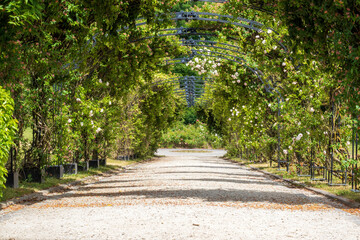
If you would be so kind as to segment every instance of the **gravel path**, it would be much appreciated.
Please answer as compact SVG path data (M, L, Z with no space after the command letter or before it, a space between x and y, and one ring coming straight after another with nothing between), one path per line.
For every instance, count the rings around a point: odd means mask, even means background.
M151 162L134 166L125 172L117 172L108 176L100 177L95 181L79 186L72 187L63 192L50 193L39 198L16 205L0 211L0 239L171 239L325 239L330 240L335 239L360 240L360 216L356 214L358 209L349 209L342 205L324 197L305 190L292 187L280 181L272 180L263 174L219 158L225 153L219 150L213 151L180 152L176 150L159 150L158 154L166 156Z

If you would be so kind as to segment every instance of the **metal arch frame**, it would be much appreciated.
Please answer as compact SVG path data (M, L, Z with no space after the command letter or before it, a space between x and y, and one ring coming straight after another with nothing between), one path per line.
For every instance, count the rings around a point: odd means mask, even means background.
M207 40L201 40L185 39L181 39L181 40L184 45L188 45L192 46L193 45L198 46L195 44L200 43L210 44L210 46L219 45L221 45L234 48L238 50L243 50L238 46L235 45L219 42ZM224 47L220 49L231 50ZM242 54L246 54L238 51L235 52ZM204 46L206 47L208 45L197 45L200 46Z
M182 46L200 47L205 47L219 49L229 51L243 55L247 55L245 53L237 51L237 50L230 49L230 48L214 46L217 44L221 45L226 45L221 43L220 43L212 41L194 40L184 40L186 41L182 41ZM211 44L209 45L200 45L196 43L198 42L205 42L205 43L209 42ZM228 46L234 47L235 48L239 49L241 48L234 45L226 44ZM199 51L201 50L196 50Z
M160 80L151 84L153 86L157 86L161 84L171 83L171 84L175 83L184 84L185 86L181 88L180 86L176 88L175 87L175 92L180 95L185 94L185 98L187 102L189 107L194 105L196 102L196 98L197 98L201 97L204 92L205 92L203 87L199 87L202 85L204 86L208 81L214 79L209 77L193 76L180 76L182 77L177 77L171 78L164 80Z
M266 84L263 80L261 76L262 75L258 73L258 69L254 69L245 63L244 62L240 62L234 59L238 58L238 57L226 54L229 56L234 58L222 57L223 56L209 55L196 53L196 54L188 57L182 58L178 58L167 60L165 60L167 63L171 61L175 61L174 62L169 64L180 64L189 62L195 55L206 56L219 58L222 59L231 61L239 64L244 66L254 73L262 83L264 86L266 91L270 93L273 91L277 92L281 97L282 101L283 99L283 98L281 94L277 89L273 88L270 84Z
M260 28L265 26L264 25L255 21L250 20L245 18L234 18L233 16L216 14L203 12L176 12L173 20L184 20L188 21L189 20L198 20L223 23L231 24L237 26L243 27L249 29L259 32L265 32ZM219 58L239 63L243 65L253 72L264 85L265 85L265 89L269 92L272 90L276 91L283 100L283 98L279 91L275 89L268 84L265 84L260 76L257 71L252 68L246 64L225 57L221 57L217 56ZM247 24L240 23L224 20L220 18L228 18L238 20L242 22L246 22ZM219 17L218 19L208 18L201 18L200 15L211 16ZM219 53L218 51L214 53L221 54L227 56L231 56L237 59L246 60L227 54ZM276 41L281 47L287 51L287 49L280 41ZM92 47L96 44L95 34L93 37L93 41ZM265 28L271 30L278 35L280 35L273 29L267 27ZM135 25L140 26L148 23L141 23ZM209 56L204 54L204 56L215 57L214 55ZM269 35L266 31L265 34ZM160 18L159 21L163 21ZM198 52L197 55L201 55ZM280 115L280 108L279 113ZM89 42L90 44L90 39ZM279 147L280 149L280 144Z
M194 78L198 80L204 80L202 81L206 82L206 80L211 80L215 79L210 77L194 76L180 76L182 77L177 77L169 78L164 80L160 80L153 83L151 84L155 86L160 84L163 83L175 82L175 80L181 81L179 80L183 79L186 80L188 78Z
M218 37L218 34L212 33L203 33L195 31L203 28L185 28L182 27L178 28L174 28L162 29L158 31L176 31L175 33L161 34L154 36L150 36L137 39L129 41L132 43L140 41L157 37L178 36L213 36ZM208 43L212 44L216 43L222 45L232 47L241 50L241 48L237 46L230 44L217 42L213 41L199 40L188 39L188 40L184 39L180 39L180 41L185 42L187 41L192 42L199 41L197 42L203 41L204 43ZM279 41L275 39L272 39L286 52L287 52L287 48ZM230 40L240 40L234 37L228 36L226 37ZM288 56L290 60L292 60L292 56ZM213 29L203 29L206 30L215 30ZM241 54L246 54L244 53L238 52ZM269 55L265 54L263 54L267 56ZM269 35L268 33L265 34ZM219 48L221 47L216 47Z
M129 41L132 43L140 41L157 37L177 36L192 36L190 35L197 36L217 36L217 34L211 33L200 33L195 30L201 28L187 28L179 27L181 28L169 29L162 29L158 31L165 31L163 32L170 31L176 31L175 33L161 34L154 36L150 36L137 39Z
M192 20L209 21L223 23L229 23L238 26L253 30L258 32L262 32L264 31L260 28L264 26L264 24L251 20L244 18L238 17L236 18L230 15L223 15L214 13L204 12L196 12L192 11L188 12L174 12L169 14L172 15L172 20L178 21L179 20L185 20L187 21ZM236 20L247 23L247 24L240 23L224 20L221 18L227 18ZM140 26L145 25L148 23L146 22L143 22L135 24L135 26ZM201 16L217 17L217 19L212 18L200 17ZM138 18L140 19L136 19L139 21L143 20L145 18ZM267 27L267 29L269 29L275 32L277 31ZM163 21L162 19L158 19L159 21Z
M230 1L228 0L189 0L192 2L203 2L220 3L226 3ZM270 15L274 15L274 13L268 10L258 7L254 6L250 6L249 8L270 14Z
M231 59L226 57L230 57L233 59L235 59L238 61L234 61L240 64L245 64L243 63L247 61L246 60L240 57L235 56L228 54L215 51L206 50L202 51L197 51L193 49L192 50L192 56L197 56L195 55L201 56L216 57L221 58L227 60ZM193 58L189 57L191 58L180 58L168 60L165 60L165 62L169 62L175 60L181 60L181 63L185 63L187 60L187 62L191 60ZM209 53L215 55L212 55L200 54L204 52ZM215 54L221 55L225 56L225 57L217 56ZM238 62L241 61L243 62ZM171 63L170 64L171 66Z
M175 16L171 19L176 21L181 20L189 21L190 20L197 20L223 23L246 28L260 33L263 32L277 43L282 48L287 52L288 52L287 48L279 41L274 38L270 36L268 32L261 29L264 25L264 24L244 18L239 18L241 17L236 18L232 16L228 15L223 15L211 13L203 12L174 12L176 13L169 13ZM217 53L218 54L222 54L228 57L223 57L217 56L216 57L228 60L239 63L239 64L243 65L253 72L258 78L265 86L266 91L270 92L274 91L277 92L282 101L284 100L280 92L268 84L265 84L261 77L255 70L246 64L233 59L240 59L244 61L243 59L233 56L231 56L236 58L232 59L228 59L231 55L227 54ZM226 18L240 21L241 22L245 22L245 24L227 20L223 19ZM264 28L270 30L276 34L279 35L274 29L267 27ZM136 26L141 26L147 24L147 22L137 23ZM184 63L188 61L188 59L182 59L180 63ZM178 33L171 35L182 35L182 32ZM280 143L279 144L279 158L280 158ZM280 100L278 97L278 101L279 107L280 105ZM210 17L217 17L217 19L209 18ZM215 57L215 56L211 55L207 55L210 57ZM205 15L207 17L201 17L201 15ZM279 109L278 113L280 116L280 108ZM278 161L280 167L280 159ZM157 20L162 21L162 18ZM290 57L291 61L293 59ZM280 141L280 135L279 138Z
M204 12L196 12L190 11L192 12L178 12L170 13L170 15L174 15L176 16L171 19L176 21L183 20L187 21L192 20L196 20L212 22L217 22L221 23L230 24L248 29L261 33L263 32L269 36L269 34L265 31L260 28L264 27L266 28L266 30L270 30L276 34L276 36L280 34L272 28L268 27L267 27L263 24L259 22L244 18L240 17L234 17L230 15L223 15L214 13ZM224 20L221 18L227 18L236 20L247 23L247 24L240 23L232 21ZM279 41L272 38L274 40L287 52L287 48ZM135 24L135 26L138 26L147 25L147 22L143 22ZM217 17L217 19L211 18L204 18L200 17L201 15ZM142 20L145 18L140 18L136 20L138 21ZM163 21L162 19L158 19L159 21ZM128 29L127 27L123 29ZM122 30L118 30L118 32L120 31Z
M196 20L214 22L225 23L246 28L260 33L263 32L269 36L268 32L263 30L260 28L265 26L266 30L270 30L276 34L276 36L280 34L272 28L268 27L267 27L263 24L259 22L244 18L240 17L234 17L230 15L223 15L214 13L204 12L196 12L192 11L190 12L178 12L170 13L170 15L174 15L176 16L171 19L176 21L181 20L185 20L187 21L192 20ZM247 23L248 24L239 23L232 21L223 20L222 18L227 18L236 20ZM280 41L276 40L276 41L281 47L287 51L287 49ZM217 17L217 19L211 18L204 18L200 17L201 15ZM140 26L145 25L148 23L146 22L143 22L135 24L135 26ZM136 20L138 21L142 20L145 18L140 18ZM162 19L158 19L159 21L163 21ZM127 27L123 29L128 29ZM117 30L120 31L122 30Z
M246 64L242 62L237 61L234 59L213 55L205 55L204 53L204 56L215 57L222 59L223 59L238 63L243 66L244 66L253 72L264 85L266 91L270 93L272 93L272 91L274 91L279 94L277 98L278 102L278 118L279 116L280 118L281 114L280 102L284 102L284 101L283 97L279 91L268 84L265 84L263 80L258 72ZM280 155L281 151L281 138L280 131L281 127L279 123L278 125L278 162L278 169L281 170L280 167L281 167L281 163L285 163L287 167L287 172L288 170L288 162L287 160L283 161L279 160L281 159ZM174 64L179 64L190 61L194 56L194 55L192 55L188 58L184 58L187 60L173 63ZM195 55L202 55L203 54L198 54L197 51ZM180 59L175 59L178 60Z

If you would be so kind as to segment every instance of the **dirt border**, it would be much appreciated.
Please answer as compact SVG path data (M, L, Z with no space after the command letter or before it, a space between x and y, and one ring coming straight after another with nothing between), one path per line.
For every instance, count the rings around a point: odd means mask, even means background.
M83 185L98 181L100 177L105 177L104 175L108 174L121 173L125 173L129 169L135 166L159 159L160 158L156 156L149 159L147 159L128 165L123 167L119 166L119 168L110 170L105 172L89 176L73 182L62 184L42 190L37 191L14 199L10 199L6 201L0 202L0 211L1 211L10 206L18 204L25 202L31 202L35 201L36 202L40 201L45 198L46 194L57 192L62 192L70 190L75 190L79 187L83 186ZM76 188L70 188L74 186Z
M294 186L299 188L303 188L309 191L322 195L331 199L334 200L338 201L347 206L353 208L360 208L360 203L358 203L354 201L344 197L338 196L336 195L320 189L311 187L301 182L294 180L284 178L281 176L260 169L255 167L250 166L240 162L238 162L229 158L222 158L233 163L250 168L251 169L257 171L274 178L290 184Z

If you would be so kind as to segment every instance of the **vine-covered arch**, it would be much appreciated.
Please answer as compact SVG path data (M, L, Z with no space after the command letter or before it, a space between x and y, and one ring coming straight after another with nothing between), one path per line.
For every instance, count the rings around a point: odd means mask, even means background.
M281 129L282 150L278 149L284 159L290 158L310 165L315 162L328 170L332 176L341 176L340 170L355 164L357 157L355 153L350 158L345 144L350 140L357 149L356 139L358 122L358 71L358 35L353 33L359 24L356 16L358 9L345 2L351 11L335 2L331 7L318 2L306 8L306 1L295 3L288 0L278 1L278 6L272 3L207 0L193 2L210 2L198 8L175 10L170 9L175 1L162 2L143 0L133 2L123 1L116 5L98 1L75 1L69 0L57 5L39 1L40 8L32 8L33 1L26 1L22 9L26 13L31 8L34 12L15 17L22 12L5 5L1 28L7 34L1 40L0 73L1 80L15 101L14 117L19 121L19 131L14 148L14 158L19 159L26 155L37 167L70 156L76 161L87 158L77 153L90 152L96 147L103 146L106 153L115 135L111 133L111 129L127 128L127 133L117 134L146 140L128 143L126 148L149 153L155 149L155 141L173 116L179 98L174 92L196 95L199 88L188 88L189 92L172 89L163 83L153 88L149 87L154 81L183 75L200 74L194 67L181 64L167 65L165 60L176 59L178 63L187 63L196 57L205 61L209 58L225 63L218 68L213 94L207 110L216 112L217 122L227 127L222 129L227 139L229 154L238 155L245 143L260 155L266 151L271 160L275 139L280 139L273 131ZM24 150L23 132L29 127L33 132L31 148ZM137 136L134 129L141 129L141 124L148 127L144 136ZM51 137L61 132L63 141L54 141ZM53 84L62 84L63 88L59 91L54 91ZM56 103L61 103L60 114L55 114ZM356 179L357 167L353 167L352 179ZM259 123L266 120L266 125L260 130ZM249 86L255 78L258 87ZM343 128L349 124L352 134ZM127 121L126 127L115 125ZM272 114L281 111L281 118ZM261 95L262 101L253 101ZM65 140L70 143L66 150ZM330 11L334 18L328 18ZM312 153L316 152L314 162ZM167 120L159 120L160 116Z

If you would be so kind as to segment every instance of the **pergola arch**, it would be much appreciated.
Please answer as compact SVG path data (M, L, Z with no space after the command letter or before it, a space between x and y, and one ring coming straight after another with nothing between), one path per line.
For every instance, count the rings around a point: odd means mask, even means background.
M264 34L277 44L286 54L289 54L287 48L278 40L274 36L270 36L270 33L274 33L278 37L279 33L259 22L240 17L234 17L230 15L223 15L214 13L202 12L193 12L195 11L185 12L178 12L170 13L171 20L177 21L181 20L190 21L196 20L197 21L203 21L220 23L243 28L258 33ZM278 94L278 115L280 118L281 112L279 103L284 101L281 93L276 89L276 85L272 86L269 81L273 82L270 76L265 82L262 77L262 72L249 66L243 58L226 53L214 51L204 51L210 54L206 54L202 51L192 49L192 54L188 57L165 60L167 64L182 64L191 60L194 56L198 55L217 58L230 61L235 62L249 69L260 81L264 86L266 92ZM175 28L161 29L157 31L175 31L174 33L160 34L156 34L153 36L147 36L137 39L131 39L130 42L134 43L142 40L161 37L174 36L184 36L188 35L199 36L217 36L217 34L209 33L198 33L196 28L184 28ZM278 130L279 134L278 141L278 161L280 166L281 139L280 134L280 124L278 124ZM196 47L194 41L191 39L182 39L184 45ZM147 22L140 22L135 24L136 27L147 25ZM217 47L217 48L228 52L231 49L224 47ZM157 21L162 21L164 20L158 17ZM137 21L143 20L145 18L139 18ZM240 53L237 50L231 52ZM159 17L162 15L157 15L155 16ZM121 32L121 28L120 30L117 32ZM229 47L232 44L228 44ZM289 56L288 58L292 60Z
M185 98L187 101L189 107L195 105L197 97L198 98L200 98L205 91L203 86L208 82L210 82L214 80L215 79L210 77L194 76L183 76L179 77L176 77L157 81L151 84L151 86L157 86L161 84L167 84L169 83L174 85L175 89L174 89L176 93L181 95L185 94Z

